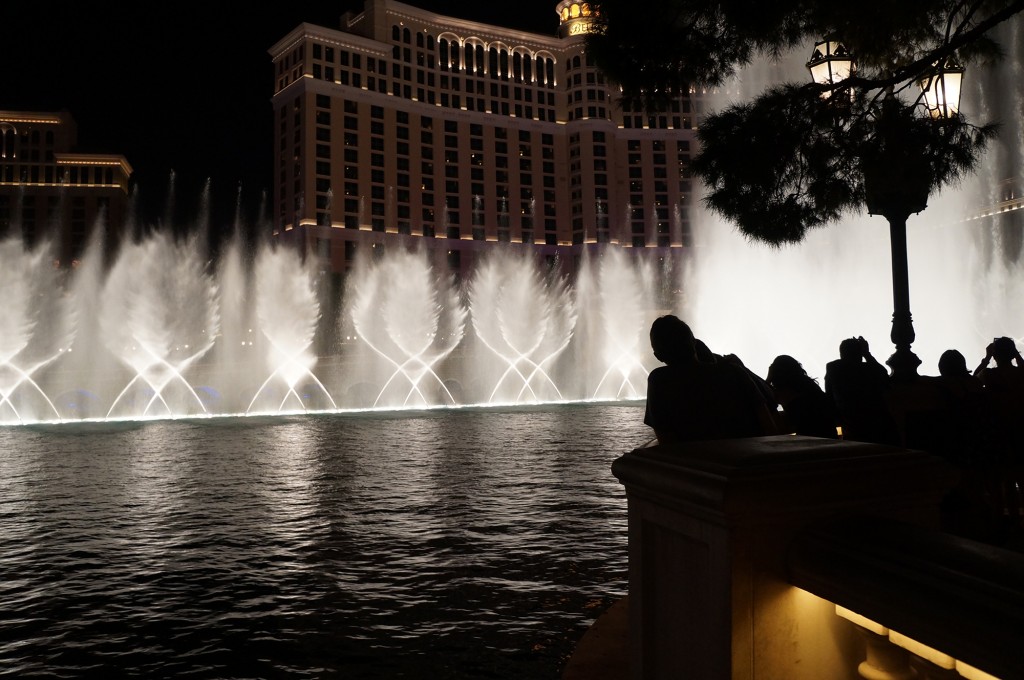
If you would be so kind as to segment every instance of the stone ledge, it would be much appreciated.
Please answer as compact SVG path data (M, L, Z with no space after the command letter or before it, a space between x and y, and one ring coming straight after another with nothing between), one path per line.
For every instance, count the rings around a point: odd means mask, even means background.
M629 677L628 636L628 596L617 601L596 620L583 636L566 665L562 676L562 680L619 680Z

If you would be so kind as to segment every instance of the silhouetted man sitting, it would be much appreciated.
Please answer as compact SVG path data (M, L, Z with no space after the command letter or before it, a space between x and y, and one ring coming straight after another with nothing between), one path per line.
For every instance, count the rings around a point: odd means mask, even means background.
M840 359L827 363L825 378L825 392L833 399L845 440L891 444L899 444L899 437L895 423L888 406L888 375L886 370L870 353L867 341L863 337L844 339L840 344Z
M651 342L655 357L667 365L653 370L648 377L647 407L644 422L653 428L659 443L746 437L774 434L771 417L761 395L743 368L729 362L703 363L697 360L694 336L688 325L677 317L670 315L655 319L650 332Z

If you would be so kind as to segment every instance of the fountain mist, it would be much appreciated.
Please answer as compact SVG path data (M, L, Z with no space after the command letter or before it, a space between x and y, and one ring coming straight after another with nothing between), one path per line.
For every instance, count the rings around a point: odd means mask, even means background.
M342 300L331 299L316 270L294 250L263 244L247 259L237 241L225 244L216 263L207 262L198 238L180 239L154 232L124 246L104 268L101 243L92 243L78 268L64 275L53 267L47 248L26 249L18 239L0 243L0 272L11 302L0 313L0 423L93 419L153 418L376 408L416 408L470 404L519 403L643 397L644 378L653 360L646 346L646 330L657 311L652 306L652 272L615 248L585 261L575 283L556 275L531 254L495 250L462 285L431 261L430 253L398 250L361 260L349 275ZM318 336L341 336L337 346L319 354L313 349ZM322 318L321 309L344 309L340 320ZM340 324L339 333L321 333L323 324Z

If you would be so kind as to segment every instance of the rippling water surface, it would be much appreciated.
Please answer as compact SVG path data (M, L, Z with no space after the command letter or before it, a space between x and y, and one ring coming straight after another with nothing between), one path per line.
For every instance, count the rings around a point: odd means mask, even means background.
M573 405L542 408L441 410L409 414L337 415L0 428L0 673L21 677L137 677L558 678L568 654L592 620L627 589L625 492L609 471L612 460L650 437L635 403Z

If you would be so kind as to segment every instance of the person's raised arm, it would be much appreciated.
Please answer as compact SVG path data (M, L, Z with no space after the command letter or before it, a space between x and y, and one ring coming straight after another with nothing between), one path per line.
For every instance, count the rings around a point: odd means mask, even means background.
M973 374L977 378L981 372L988 367L992 359L993 343L990 343L986 349L986 354L984 358L974 371Z
M881 375L887 376L888 372L885 368L870 352L868 341L863 336L859 336L858 340L865 362Z

